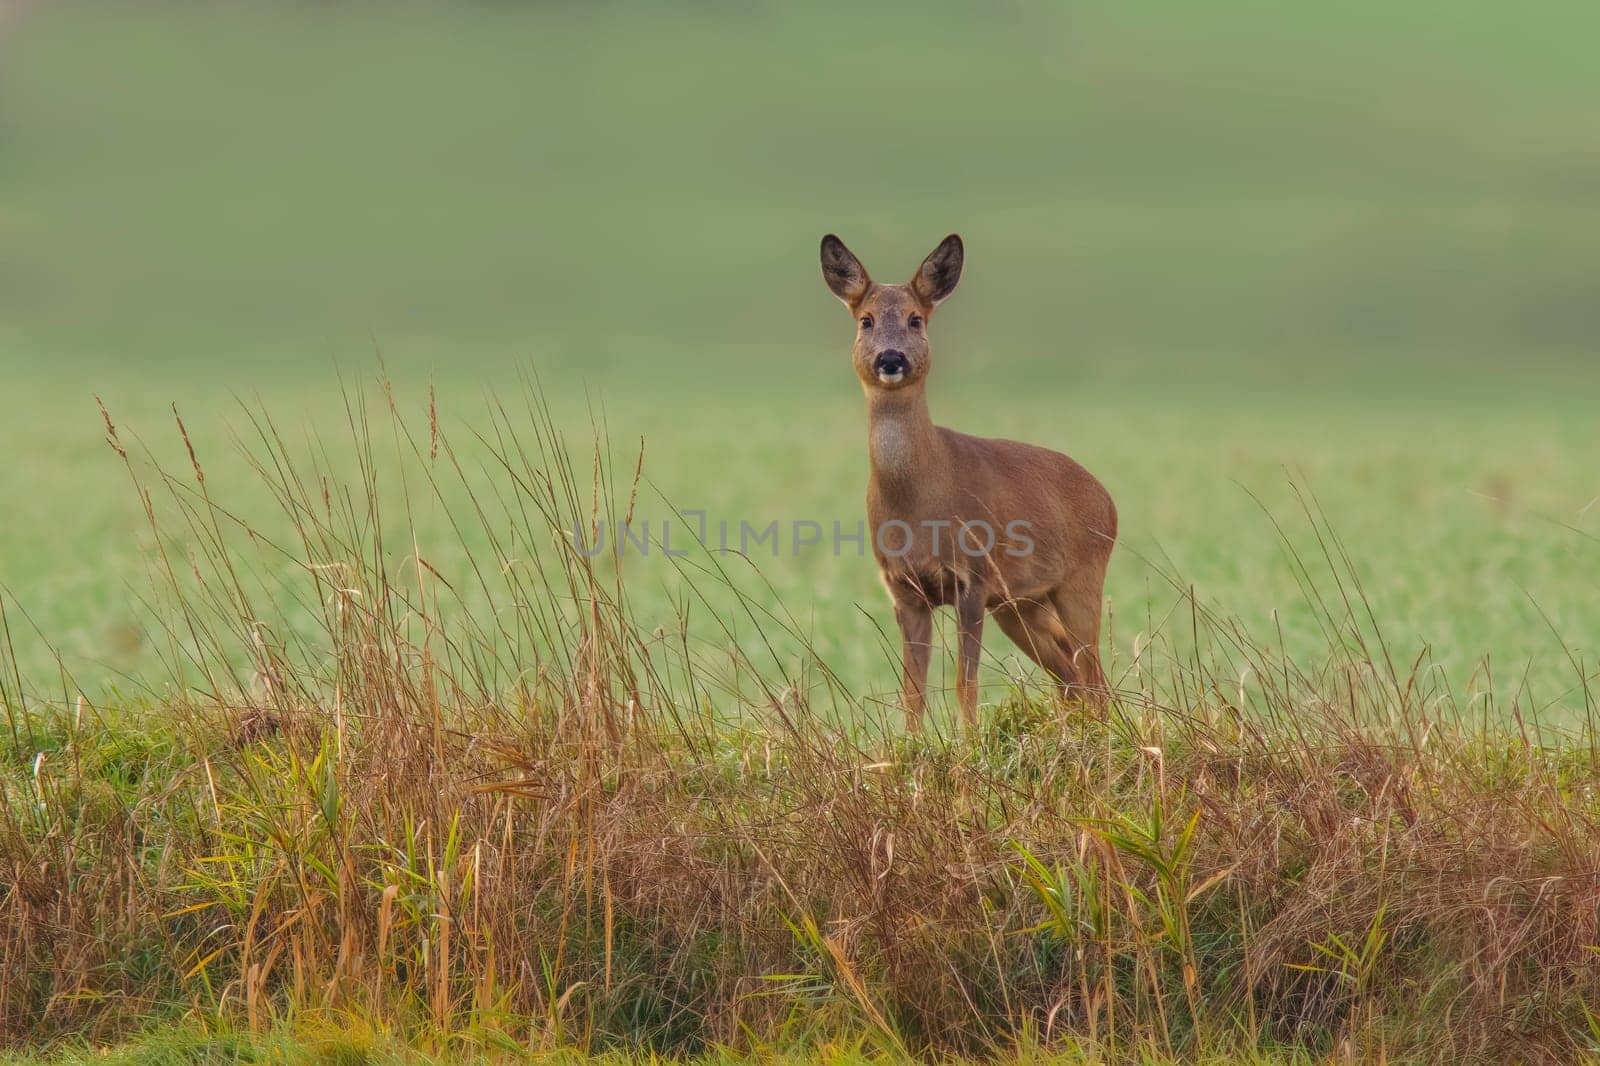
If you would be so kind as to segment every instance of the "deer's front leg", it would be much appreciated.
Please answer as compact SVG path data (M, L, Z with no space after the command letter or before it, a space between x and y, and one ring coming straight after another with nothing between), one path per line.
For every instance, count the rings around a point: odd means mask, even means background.
M982 632L986 610L986 590L981 582L967 579L958 590L955 604L958 622L959 640L957 691L964 723L970 730L977 727L978 668L981 656Z
M894 603L896 620L902 634L904 683L903 696L908 730L913 733L920 732L925 705L925 691L930 662L933 623L931 606L925 601L896 595Z

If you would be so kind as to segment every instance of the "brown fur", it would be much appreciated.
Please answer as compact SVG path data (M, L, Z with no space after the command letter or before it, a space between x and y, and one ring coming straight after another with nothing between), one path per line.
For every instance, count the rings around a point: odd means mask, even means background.
M976 681L985 615L990 614L1020 649L1055 677L1063 693L1101 700L1107 688L1098 653L1104 577L1117 533L1117 511L1107 491L1085 468L1063 454L1022 442L975 437L931 424L925 393L932 357L925 324L958 282L965 253L959 236L947 237L906 285L878 285L836 236L822 239L824 280L858 320L853 361L867 398L871 465L866 506L875 554L902 633L905 706L910 729L920 729L930 657L933 608L955 607L959 631L958 695L965 723L976 724ZM964 547L956 539L963 522L983 522L995 534L992 547L982 527L969 528Z

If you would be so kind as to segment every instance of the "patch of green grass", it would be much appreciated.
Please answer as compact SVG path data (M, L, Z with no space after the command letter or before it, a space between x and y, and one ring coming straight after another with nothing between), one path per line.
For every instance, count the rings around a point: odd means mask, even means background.
M966 430L1039 441L1072 453L1102 477L1119 501L1123 533L1109 579L1108 656L1123 673L1153 636L1186 646L1189 592L1260 637L1281 630L1289 652L1303 657L1326 647L1286 547L1305 552L1316 572L1322 555L1302 508L1321 508L1355 560L1378 625L1407 664L1426 646L1450 687L1464 692L1493 678L1502 694L1517 692L1525 672L1531 692L1525 708L1577 704L1574 669L1562 644L1593 667L1600 483L1594 481L1595 426L1587 411L1376 411L1314 402L1288 409L1218 400L1192 408L1139 396L1058 401L1035 388L1008 395L1009 381L963 382L935 381L934 414ZM781 401L756 385L721 383L715 419L689 415L689 398L661 388L605 390L594 409L611 433L614 472L629 480L643 436L645 475L635 513L655 530L670 519L677 548L693 535L698 521L674 518L673 507L706 510L713 543L719 523L780 524L785 542L775 559L770 541L743 558L675 560L631 551L624 560L633 608L644 624L673 630L683 594L682 569L720 565L757 602L790 610L803 642L775 633L769 664L793 669L810 645L854 691L891 697L896 685L897 636L871 560L846 541L832 554L832 523L850 531L863 517L865 415L842 354L804 383L786 388ZM0 425L0 438L22 450L52 427L55 443L5 471L12 507L0 541L14 639L31 680L56 688L51 655L17 613L21 609L64 651L74 680L96 698L111 684L130 697L166 675L159 644L146 631L154 542L120 463L103 442L93 402L82 396ZM230 510L269 524L276 509L227 437L248 431L248 418L206 389L182 385L107 390L120 429L140 432L180 475L189 467L165 400L175 398L196 443L211 493ZM401 568L414 547L449 581L461 583L467 554L485 547L481 533L458 534L459 509L423 499L412 528L391 530L390 563ZM326 384L310 395L284 387L265 394L293 442L315 434L350 469L343 400ZM757 622L714 596L690 612L696 637L715 647L754 638ZM459 386L442 393L441 416L471 471L486 458L470 437L487 408ZM1002 700L1008 679L1025 674L1018 654L997 631L986 644L985 700ZM591 429L579 385L563 381L550 392L579 450ZM403 383L396 391L413 424L426 426L426 390ZM793 554L792 522L817 521L825 543ZM953 655L936 657L934 685L952 683Z
M492 1057L458 1051L432 1053L374 1034L354 1025L346 1029L312 1026L278 1029L257 1035L234 1032L210 1033L182 1026L152 1031L136 1040L105 1047L66 1045L46 1051L0 1052L0 1066L244 1066L255 1063L296 1066L463 1066ZM844 1045L806 1050L775 1048L748 1055L725 1051L672 1059L651 1056L647 1061L699 1066L863 1066L885 1060L860 1048ZM557 1066L631 1066L640 1059L625 1053L581 1054L573 1051L516 1053L497 1048L491 1061ZM1201 1066L1286 1066L1314 1061L1312 1057L1285 1051L1276 1053L1219 1048L1217 1052L1186 1056L1180 1061ZM1102 1051L1086 1046L1078 1051L1054 1050L1048 1053L1027 1049L992 1061L1005 1066L1090 1066L1107 1061ZM1170 1060L1144 1053L1135 1060L1144 1066L1162 1066Z

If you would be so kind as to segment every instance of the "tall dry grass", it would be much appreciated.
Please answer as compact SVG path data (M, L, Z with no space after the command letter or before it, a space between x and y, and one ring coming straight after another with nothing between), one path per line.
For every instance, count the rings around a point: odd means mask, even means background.
M249 412L242 441L259 478L253 487L211 485L193 447L170 469L105 420L151 525L153 629L171 668L167 688L103 707L72 689L42 694L11 669L0 680L8 730L0 822L0 1036L12 1044L72 1035L101 1040L176 1014L216 1026L355 1018L440 1049L763 1050L852 1043L890 1056L984 1056L1073 1043L1111 1056L1284 1046L1349 1057L1563 1060L1600 1041L1600 767L1591 730L1555 738L1517 708L1458 703L1419 661L1398 662L1370 620L1351 561L1310 499L1305 514L1324 550L1299 570L1330 638L1326 662L1299 665L1190 601L1179 616L1200 650L1180 657L1156 642L1141 647L1104 716L1018 690L976 737L905 739L812 663L804 685L730 640L731 661L709 668L688 629L645 631L630 614L625 564L571 550L572 524L626 518L640 486L636 458L568 446L534 387L512 408L492 402L469 449L457 450L432 409L413 427L389 394L350 393L347 445L355 475L335 477L337 445L292 446L266 412ZM425 503L444 509L462 544L489 544L446 573L431 560L412 518ZM282 521L268 530L237 518L228 495L267 492ZM711 555L688 561L690 587L722 579ZM741 600L757 630L789 625L778 611Z

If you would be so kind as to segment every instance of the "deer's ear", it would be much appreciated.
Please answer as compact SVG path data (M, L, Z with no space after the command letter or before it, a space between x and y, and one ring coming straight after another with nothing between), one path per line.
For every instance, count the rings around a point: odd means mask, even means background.
M822 272L826 283L835 296L852 308L864 297L872 282L865 268L836 235L828 234L822 239L820 252Z
M929 306L937 305L953 293L960 279L964 260L964 247L961 236L950 233L922 263L910 284L915 295Z

